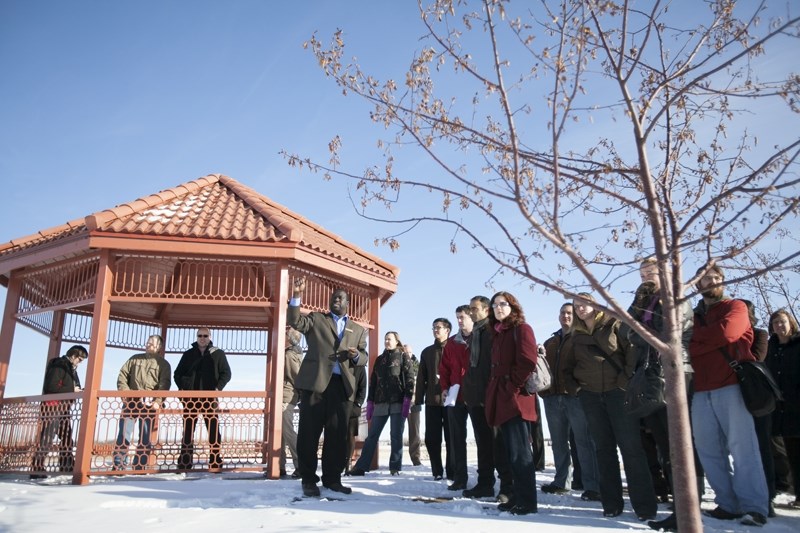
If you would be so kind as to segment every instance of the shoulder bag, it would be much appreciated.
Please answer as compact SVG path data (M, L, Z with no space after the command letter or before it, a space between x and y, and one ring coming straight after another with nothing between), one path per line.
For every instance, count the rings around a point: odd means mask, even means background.
M775 410L777 401L783 401L782 393L770 371L763 362L754 360L738 361L732 359L724 349L719 349L728 362L730 367L735 371L746 407L752 415L758 417L768 415Z

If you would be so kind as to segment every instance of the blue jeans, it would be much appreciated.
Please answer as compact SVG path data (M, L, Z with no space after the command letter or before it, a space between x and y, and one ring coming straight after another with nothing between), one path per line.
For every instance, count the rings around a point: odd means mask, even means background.
M119 421L119 428L115 448L113 454L113 463L115 467L121 467L128 464L128 451L137 419L139 423L139 443L136 448L136 453L133 460L133 468L140 468L146 466L148 461L148 455L152 447L150 438L152 426L154 420L152 416L143 416L138 413L135 416L130 413L123 410L122 417Z
M402 469L403 435L405 424L405 420L400 412L384 415L373 415L370 425L368 436L364 443L361 454L356 464L356 468L365 471L369 470L377 447L380 435L387 422L391 419L390 428L391 451L390 453L389 464L390 470L399 471Z
M557 486L570 489L571 477L570 467L571 463L569 440L570 428L573 433L579 462L581 467L581 478L584 489L599 492L595 446L589 433L588 424L583 409L578 398L570 395L559 394L543 397L547 422L550 434L556 471L553 483Z
M530 509L537 509L536 479L536 473L530 441L530 423L517 416L502 424L500 427L513 480L514 501L516 505L524 506Z
M726 511L733 513L758 512L767 517L769 498L753 418L745 407L738 383L711 391L695 392L691 407L691 415L696 449L709 483L715 493L715 502Z
M624 508L623 492L617 447L621 453L632 507L637 515L643 517L655 517L658 509L658 505L648 464L641 440L639 419L625 414L624 402L625 392L621 389L615 389L602 393L598 393L582 390L578 395L584 411L592 438L595 444L601 499L604 512L621 512Z

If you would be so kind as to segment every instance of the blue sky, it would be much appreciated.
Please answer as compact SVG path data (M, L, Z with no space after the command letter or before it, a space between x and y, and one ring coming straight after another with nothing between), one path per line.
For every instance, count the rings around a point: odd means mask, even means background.
M354 56L368 73L402 82L413 55L425 45L416 3L384 0L271 2L263 1L103 1L7 0L0 2L0 169L5 185L4 207L0 212L0 242L6 242L213 173L226 174L399 267L399 291L382 310L381 334L394 329L419 352L432 341L429 323L440 315L454 320L454 308L478 293L490 296L497 288L517 294L540 341L557 328L557 311L564 298L535 289L508 275L495 276L496 266L462 240L456 256L447 251L454 229L443 225L422 226L404 236L398 252L373 246L374 239L398 232L399 227L366 222L353 211L347 181L329 180L290 168L278 153L282 150L326 162L328 142L337 134L343 139L342 166L355 171L383 162L375 142L388 133L369 119L370 107L358 99L344 96L302 45L315 33L325 43L337 29L344 29L348 57ZM47 340L22 327L17 328L6 396L39 393ZM233 363L234 376L230 388L256 391L263 383L241 358ZM436 176L436 170L425 157L408 154L400 167L408 176ZM128 353L107 352L102 387L114 389L117 370ZM568 140L583 147L595 143L598 134L587 125L576 125ZM631 271L620 280L618 298L626 303L639 278ZM527 133L545 132L544 122L532 120L519 125ZM597 114L600 129L630 128ZM765 62L789 60L795 52L781 48ZM392 214L417 207L408 194ZM755 114L751 123L774 120L774 114ZM462 86L444 88L461 94ZM494 289L484 286L493 277Z
M347 97L321 72L312 54L301 46L316 31L324 42L338 28L344 28L349 50L372 73L401 79L423 32L414 2L366 1L341 2L179 1L108 2L98 1L33 1L0 2L0 172L6 185L4 208L0 213L0 242L5 242L213 173L226 174L341 235L347 240L400 267L400 289L382 312L382 331L395 330L418 352L432 341L429 323L440 315L454 320L454 308L476 294L492 294L483 284L496 270L484 256L465 247L455 256L447 252L452 229L431 225L406 236L399 252L374 247L373 240L397 229L366 222L352 211L346 184L292 170L278 153L283 149L327 161L327 144L337 133L343 137L347 166L358 168L381 161L368 158L383 130L370 122L367 105ZM17 327L6 396L39 393L47 340L26 328ZM542 338L555 328L560 296L536 294L507 276L499 285L519 294L533 325ZM244 369L245 361L236 360L231 388L257 390L259 381ZM102 387L115 388L116 371L128 353L108 351Z

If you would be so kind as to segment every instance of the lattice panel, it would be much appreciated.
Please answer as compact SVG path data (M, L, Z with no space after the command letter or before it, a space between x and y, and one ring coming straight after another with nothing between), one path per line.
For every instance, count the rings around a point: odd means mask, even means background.
M147 298L165 298L195 300L210 300L246 302L269 302L271 298L271 282L274 277L274 264L207 259L199 260L183 258L135 256L126 256L118 260L115 265L116 270L112 292L115 296Z
M49 335L52 329L53 321L53 312L51 311L23 316L19 318L19 322L30 327L39 332L45 335Z
M352 284L309 270L291 267L289 271L290 295L295 278L306 277L306 287L302 299L302 307L314 311L329 312L330 298L334 291L341 288L348 293L349 301L349 308L348 315L361 324L370 324L371 308L371 300L368 288L358 285Z
M25 313L86 301L94 298L99 264L99 258L95 256L75 262L66 263L45 268L28 273L22 275L22 281L18 312Z
M266 329L246 328L231 329L219 328L210 328L213 345L220 347L229 355L266 355L269 344L269 333ZM192 327L184 328L168 328L165 353L182 353L190 348L192 343L196 341L196 332L199 327L206 327L204 324Z

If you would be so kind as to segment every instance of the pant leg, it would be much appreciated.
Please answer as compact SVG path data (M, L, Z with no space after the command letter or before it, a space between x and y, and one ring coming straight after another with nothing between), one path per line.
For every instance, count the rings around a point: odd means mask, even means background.
M467 413L466 406L462 403L457 403L456 405L447 407L450 432L450 443L453 456L453 483L466 484L468 480L466 444L467 433L466 429Z
M316 483L320 480L316 473L318 462L318 453L319 443L323 428L326 414L322 393L314 393L310 391L300 391L299 416L297 445L298 453L298 469L303 483Z
M355 467L366 472L370 470L375 452L378 447L379 438L389 418L389 414L385 415L373 415L371 420L367 437L362 448L360 457L356 463Z
M419 465L420 463L421 440L420 435L420 423L421 411L420 406L412 406L411 410L408 417L408 452L413 465Z
M615 389L604 394L606 407L613 429L615 438L622 457L631 505L638 516L650 518L656 516L658 509L658 504L654 489L651 475L647 465L647 458L641 444L640 425L639 418L632 417L627 414L624 407L625 392L621 389Z
M783 436L772 436L771 441L771 445L773 456L773 462L775 470L775 480L776 490L783 492L789 492L794 490L793 478L791 465L787 455L787 450Z
M222 468L222 462L221 446L222 442L221 433L219 427L218 402L214 399L204 399L204 410L203 417L205 426L206 426L209 438L209 468Z
M322 484L328 486L340 483L345 464L345 458L347 439L347 431L350 414L351 403L345 390L343 379L340 375L333 375L324 394L326 406L325 410L324 433L322 456Z
M507 421L500 426L513 478L514 498L516 505L522 505L532 509L537 509L536 479L536 473L530 441L529 424L518 416Z
M756 434L765 477L767 483L768 493L770 501L774 499L777 494L775 479L775 467L773 458L771 441L772 425L772 414L759 417L753 417Z
M122 417L119 421L118 432L113 455L112 454L114 467L121 467L128 464L128 460L127 455L131 439L134 429L135 420L129 416L126 417L124 412Z
M573 463L574 470L573 481L579 477L583 489L599 492L598 470L595 446L590 433L586 416L580 401L577 397L569 396L563 396L562 401L565 405L572 438L578 461Z
M496 480L494 473L495 469L494 458L494 433L486 420L484 406L474 406L468 408L468 412L472 427L477 449L477 475L478 477L476 486L481 487L490 488L493 490Z
M286 471L286 451L287 447L291 456L293 465L296 470L297 466L296 460L297 452L297 434L294 425L294 412L296 405L289 403L284 403L282 411L282 443L280 461L280 471Z
M425 445L431 465L431 469L433 477L444 476L444 468L442 460L442 433L444 429L443 417L446 413L444 408L440 406L425 406Z
M551 395L543 398L544 408L550 436L555 469L553 484L563 488L570 488L570 468L571 464L569 440L570 427L568 415L563 395Z
M184 405L183 416L183 432L181 444L181 451L178 466L181 469L192 469L194 462L194 434L198 416L196 408L196 405L199 400L195 399L188 399L183 401Z
M794 492L796 499L800 498L800 437L783 437L784 443L786 450L786 455L791 468L794 488Z
M400 472L402 469L403 435L406 422L401 413L392 413L390 416L390 434L391 448L389 465L391 470Z
M603 395L599 393L580 391L579 398L587 420L589 431L595 445L598 470L598 484L604 512L618 512L624 508L619 458L617 454L617 444Z

